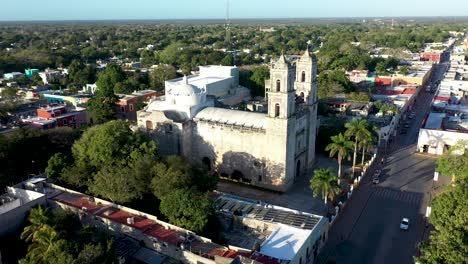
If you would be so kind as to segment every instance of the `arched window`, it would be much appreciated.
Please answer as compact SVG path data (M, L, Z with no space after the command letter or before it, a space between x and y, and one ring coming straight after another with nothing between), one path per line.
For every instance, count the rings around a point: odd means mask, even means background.
M281 86L281 82L282 81L278 80L276 82L276 92L280 92Z
M211 171L211 161L208 157L204 157L202 160L203 165L204 169L208 170L206 171Z
M304 70L301 75L301 82L305 82L306 76L306 74Z
M280 106L281 105L277 104L275 106L275 117L279 117L280 113Z

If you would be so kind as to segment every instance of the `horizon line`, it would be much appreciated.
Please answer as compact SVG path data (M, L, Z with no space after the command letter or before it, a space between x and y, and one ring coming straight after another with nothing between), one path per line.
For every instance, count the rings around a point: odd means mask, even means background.
M240 21L245 20L312 20L335 19L378 19L387 18L400 19L419 18L417 19L426 18L467 18L468 20L468 15L438 15L430 16L420 15L403 16L349 16L348 17L340 16L332 17L334 16L326 17L282 17L260 18L251 17L237 18L230 18L231 22L238 20ZM226 20L222 17L217 18L136 18L114 19L110 18L106 19L98 19L100 18L92 19L46 19L24 20L4 20L0 19L0 23L5 22L93 22L97 21L101 22L124 21L211 21Z

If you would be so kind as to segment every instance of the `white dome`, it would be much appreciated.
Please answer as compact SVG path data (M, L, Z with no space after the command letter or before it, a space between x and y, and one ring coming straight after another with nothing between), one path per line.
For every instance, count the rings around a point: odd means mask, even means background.
M187 78L186 79L185 75L182 83L178 83L175 87L169 90L168 92L170 95L181 96L190 96L200 94L202 91L197 87L193 85L189 84Z

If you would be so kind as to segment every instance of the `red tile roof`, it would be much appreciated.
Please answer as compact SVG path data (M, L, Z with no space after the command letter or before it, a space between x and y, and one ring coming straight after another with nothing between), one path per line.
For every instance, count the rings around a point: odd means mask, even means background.
M163 226L155 223L152 227L144 231L145 234L152 236L158 239L168 243L172 245L177 246L179 243L185 241L179 237L182 235L184 235L183 234L175 230L167 229Z
M143 231L149 228L155 224L157 224L155 222L145 218L131 214L125 211L117 209L116 211L108 215L105 214L105 210L101 211L98 215L104 218L106 218L119 223L130 226L139 230ZM132 216L134 220L134 224L128 224L127 222L127 218L131 218Z
M416 92L416 88L405 88L402 92L401 94L414 94Z
M448 102L450 99L450 97L444 96L435 96L434 98L435 100L444 101Z
M78 208L82 209L84 206L86 209L86 211L92 214L105 206L95 204L95 203L89 201L89 198L84 196L76 196L75 198L73 194L64 193L66 194L61 194L54 197L52 199L59 202Z

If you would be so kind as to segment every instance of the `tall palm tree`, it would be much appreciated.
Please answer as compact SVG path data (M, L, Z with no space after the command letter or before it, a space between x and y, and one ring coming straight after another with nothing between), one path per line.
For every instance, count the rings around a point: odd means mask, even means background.
M49 209L42 206L37 206L39 207L33 208L31 209L28 217L28 221L31 223L29 226L25 227L23 231L20 236L20 238L28 242L32 241L35 233L50 221L50 213Z
M364 167L365 157L365 156L367 152L370 148L372 148L374 140L373 139L371 136L363 138L359 143L359 146L362 150L362 159L361 163Z
M328 144L325 150L330 152L330 157L334 157L337 153L338 167L338 182L341 177L341 165L342 159L347 157L349 155L349 151L352 149L353 145L352 141L348 140L342 133L339 134L331 137L332 143Z
M377 126L376 128L375 124L371 123L368 122L368 128L367 128L370 133L365 137L363 138L359 144L359 147L362 148L362 163L364 166L365 158L365 154L367 153L369 149L373 147L374 142L376 141L377 135L376 130L377 132Z
M356 118L353 118L351 122L346 123L345 126L348 130L344 133L348 137L354 137L354 147L353 164L352 171L354 176L356 162L358 147L358 143L362 140L367 137L371 134L369 130L368 129L368 125L369 127L367 120L364 119L360 120Z
M324 203L327 204L327 199L333 200L341 191L341 190L338 184L338 178L333 172L331 168L325 169L321 168L321 169L314 170L314 177L310 181L310 187L313 192L313 196L316 197L320 194L324 200Z

